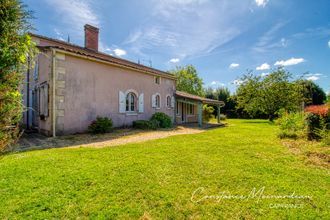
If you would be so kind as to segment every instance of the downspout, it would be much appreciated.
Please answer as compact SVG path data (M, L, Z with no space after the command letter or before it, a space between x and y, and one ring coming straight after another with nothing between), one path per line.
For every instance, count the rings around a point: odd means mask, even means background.
M217 122L219 125L220 121L220 104L216 107L218 107L217 116Z
M56 60L56 52L53 48L52 50L52 84L52 118L52 136L55 137L56 137L56 104L55 100L56 84L56 74L55 70Z
M26 96L26 110L27 108L26 115L26 128L29 129L30 127L29 120L30 104L30 57L28 57L28 65L27 74L27 78L26 91L27 89Z

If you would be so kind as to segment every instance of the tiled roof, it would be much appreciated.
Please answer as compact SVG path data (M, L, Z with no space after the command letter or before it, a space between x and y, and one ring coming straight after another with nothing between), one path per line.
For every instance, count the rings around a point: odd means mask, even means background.
M211 104L220 105L224 106L224 102L222 101L210 99L202 97L195 95L190 94L185 92L180 91L176 91L175 93L178 97L190 99L200 101L203 103L207 104Z
M44 40L49 41L49 45L42 47L45 48L53 48L77 54L108 62L117 65L145 72L152 74L160 75L164 77L169 78L176 79L176 78L173 74L153 68L136 63L123 59L119 58L100 52L91 50L74 44L59 40L39 35L30 33L31 37L39 38Z

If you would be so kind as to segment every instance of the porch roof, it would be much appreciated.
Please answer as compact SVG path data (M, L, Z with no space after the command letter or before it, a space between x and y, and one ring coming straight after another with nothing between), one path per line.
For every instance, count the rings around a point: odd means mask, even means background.
M176 91L175 94L176 96L180 98L184 98L188 99L202 102L204 104L218 105L223 106L226 104L222 101L211 99L206 98L195 95L190 94L185 92L180 91Z

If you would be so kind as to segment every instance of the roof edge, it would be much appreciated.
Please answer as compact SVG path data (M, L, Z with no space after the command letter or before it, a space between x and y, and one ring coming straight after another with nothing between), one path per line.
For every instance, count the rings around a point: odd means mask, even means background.
M124 59L113 56L110 55L102 52L96 51L92 51L84 47L78 45L55 39L41 35L36 34L29 32L30 33L27 33L33 37L38 38L59 44L63 46L63 48L58 47L60 46L53 45L43 46L43 48L47 48L48 47L61 49L67 51L67 50L71 52L72 53L80 54L111 63L121 64L121 65L129 67L143 72L147 72L152 74L157 75L175 80L176 80L176 76L170 73L154 68L143 65ZM75 51L75 49L77 50L79 51ZM65 47L70 47L68 48Z

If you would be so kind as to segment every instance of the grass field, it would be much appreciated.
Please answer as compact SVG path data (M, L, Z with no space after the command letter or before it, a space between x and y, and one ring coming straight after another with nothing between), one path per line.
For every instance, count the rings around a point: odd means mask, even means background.
M90 148L66 149L53 149L12 154L2 157L0 161L0 219L28 218L39 219L64 218L78 218L137 219L141 217L153 219L280 219L329 219L329 193L330 181L328 168L310 163L305 157L293 152L276 138L276 126L261 120L229 120L229 126L210 130L198 134L177 136L135 144L98 149Z

